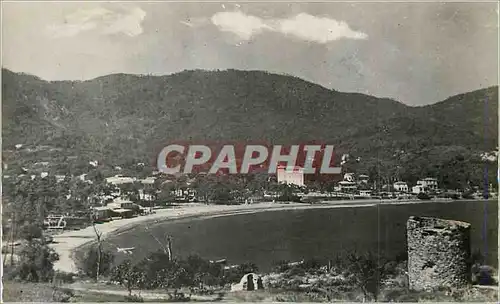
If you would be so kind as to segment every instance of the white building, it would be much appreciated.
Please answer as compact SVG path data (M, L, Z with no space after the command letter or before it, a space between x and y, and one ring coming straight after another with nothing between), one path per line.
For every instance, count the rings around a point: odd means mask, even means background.
M412 193L415 194L424 193L426 191L424 187L421 185L417 185L412 187Z
M436 178L425 178L417 181L417 185L413 187L412 188L412 193L416 194L423 193L431 191L435 191L438 190L438 183Z
M134 209L138 206L136 204L129 200L125 200L121 198L117 198L113 200L113 202L107 204L107 207L112 210L121 209Z
M359 193L360 191L360 196L365 197L370 197L372 195L372 191L370 190L360 190Z
M156 178L154 177L146 177L145 179L141 180L142 185L143 184L147 184L151 185L155 183Z
M357 185L356 183L352 181L348 181L344 180L345 181L341 181L338 183L339 187L339 191L354 191L357 189Z
M149 201L153 201L154 199L154 195L153 195L149 193L145 193L143 189L139 189L139 198L140 200Z
M421 186L423 187L425 191L434 191L438 189L438 183L436 178L425 178L421 180L418 180L417 182L417 186Z
M115 185L130 183L132 183L137 179L135 178L129 177L125 177L120 175L114 175L116 176L106 178L106 182Z
M279 166L277 169L277 179L278 183L294 184L295 185L300 186L304 186L304 175L303 168L299 167L289 167Z
M393 184L393 187L396 192L408 192L409 188L408 189L408 184L406 182L398 181Z
M351 192L357 190L357 185L354 173L345 173L342 181L339 182L338 185L337 191L342 191Z
M344 176L344 181L353 182L355 182L355 178L354 173L345 173Z

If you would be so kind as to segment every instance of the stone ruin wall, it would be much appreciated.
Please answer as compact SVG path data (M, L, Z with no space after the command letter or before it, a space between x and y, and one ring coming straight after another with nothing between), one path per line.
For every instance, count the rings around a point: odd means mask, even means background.
M463 287L469 284L471 276L470 265L470 223L426 217L415 217L411 216L407 222L408 271L409 287L414 290L418 290L431 289L439 287Z

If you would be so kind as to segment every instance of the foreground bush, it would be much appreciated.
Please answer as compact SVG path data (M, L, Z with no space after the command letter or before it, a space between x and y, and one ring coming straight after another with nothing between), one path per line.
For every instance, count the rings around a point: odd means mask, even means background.
M489 302L497 302L497 294L496 290L486 289L482 289L471 287L469 288L454 289L452 288L441 288L429 291L413 291L406 288L386 288L381 292L379 300L383 302L480 302L484 303Z
M57 285L64 284L70 284L74 282L75 280L76 275L73 273L64 272L60 271L54 271L52 282L52 283Z
M19 257L19 263L13 270L9 277L30 282L48 282L52 280L54 274L53 265L59 258L56 252L41 240L39 239L32 239L20 250Z
M495 270L493 267L486 265L474 265L472 268L472 282L473 284L484 285L496 285L497 283L495 277Z
M338 256L330 261L324 261L312 259L297 263L291 263L284 261L278 262L275 268L276 273L267 277L268 287L283 291L309 293L308 299L326 299L327 301L338 300L356 301L377 300L382 287L391 286L406 289L407 281L405 273L406 265L404 261L387 262L372 253L360 254L353 252L343 256ZM292 292L291 297L298 296Z
M111 252L103 250L103 251L99 253L97 246L90 246L83 256L79 257L76 262L78 270L82 273L90 278L95 279L97 278L98 271L100 275L109 275L114 260L114 256ZM99 262L99 267L97 266Z
M233 269L229 270L224 270L223 265L211 262L194 255L190 256L185 259L178 259L170 260L169 255L162 252L157 252L150 255L137 263L133 263L128 260L113 268L111 272L111 280L119 283L126 287L129 291L136 288L153 289L160 288L168 288L175 289L183 287L194 287L199 288L203 286L224 286L230 283L239 282L244 274L257 271L257 265L250 263L244 263Z

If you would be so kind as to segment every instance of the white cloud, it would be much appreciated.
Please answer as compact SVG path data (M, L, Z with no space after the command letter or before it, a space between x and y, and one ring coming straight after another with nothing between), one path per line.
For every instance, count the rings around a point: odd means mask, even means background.
M250 15L247 15L241 12L238 11L234 12L219 12L212 16L212 23L222 31L234 33L243 40L249 40L255 35L259 34L265 31L277 32L303 40L322 44L341 39L367 39L367 34L352 30L346 22L324 17L318 17L304 13L301 13L293 17L282 19L265 19Z
M235 34L244 40L248 40L254 35L260 33L265 30L273 30L270 26L265 24L264 20L258 17L247 15L241 12L220 12L213 15L211 19L212 23L218 27L221 31L230 32Z
M64 21L53 24L47 27L48 32L51 36L56 38L65 37L73 37L83 32L94 31L104 35L111 34L124 34L132 37L139 35L143 32L142 26L142 22L147 14L141 8L137 7L130 8L122 11L115 11L100 7L90 9L80 9L75 12L65 16Z
M342 21L338 21L333 19L322 17L316 17L305 13L301 13L292 18L280 20L278 22L278 29L281 33L292 35L301 39L321 43L326 43L344 38L353 39L366 39L367 35L364 33L355 31L349 28L348 24Z

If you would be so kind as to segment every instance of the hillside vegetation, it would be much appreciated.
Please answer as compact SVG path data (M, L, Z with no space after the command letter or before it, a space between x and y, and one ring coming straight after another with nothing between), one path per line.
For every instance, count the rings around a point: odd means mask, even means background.
M258 71L204 71L200 70L186 71L166 76L140 76L121 74L109 75L86 81L62 81L48 82L34 76L16 73L2 69L3 89L3 137L4 161L15 163L20 156L14 147L17 143L33 149L48 148L36 157L23 155L22 160L44 158L68 163L68 157L76 156L83 161L95 160L112 165L121 165L139 161L153 164L158 151L171 140L231 140L240 141L253 140L287 144L315 140L336 144L338 153L349 153L365 160L362 170L367 171L377 163L387 163L390 167L403 158L410 162L416 157L439 157L443 151L457 152L466 159L496 149L498 133L498 87L492 87L451 97L447 100L423 107L410 107L394 100L355 93L342 93L293 77ZM431 169L421 168L421 174L433 173Z

